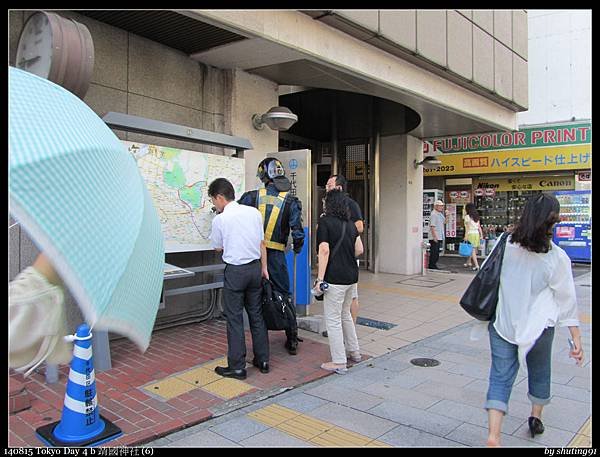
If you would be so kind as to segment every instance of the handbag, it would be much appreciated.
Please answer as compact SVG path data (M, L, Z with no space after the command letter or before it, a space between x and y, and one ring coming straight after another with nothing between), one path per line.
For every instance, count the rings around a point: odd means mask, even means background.
M470 242L466 241L459 243L459 254L460 256L469 257L471 256L473 247Z
M31 266L20 272L17 276L9 285L9 367L24 373L25 378L44 361L50 364L60 364L67 363L71 360L73 353L73 344L64 340L63 336L68 335L66 312L63 289L48 282L47 278Z
M262 283L263 292L262 297L262 314L268 330L282 330L293 327L296 317L295 312L290 294L282 292L274 288L272 281L263 278Z
M337 243L336 244L328 259L328 264L337 252L344 238L346 229L347 221L344 221L341 236ZM324 291L322 294L314 296L316 301L323 301L324 299Z
M498 298L502 262L508 233L506 231L496 243L493 249L470 284L460 300L460 305L468 314L477 319L483 321L489 321L495 314Z

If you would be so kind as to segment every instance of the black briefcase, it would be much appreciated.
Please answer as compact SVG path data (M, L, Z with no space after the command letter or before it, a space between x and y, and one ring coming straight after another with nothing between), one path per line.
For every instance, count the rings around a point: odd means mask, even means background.
M263 290L262 301L262 314L268 330L283 330L291 327L296 318L295 312L290 294L282 292L274 288L272 282L263 278L262 283Z

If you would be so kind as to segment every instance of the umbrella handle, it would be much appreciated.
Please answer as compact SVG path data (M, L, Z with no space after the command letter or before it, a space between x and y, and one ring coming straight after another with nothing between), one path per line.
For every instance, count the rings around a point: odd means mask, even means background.
M64 336L63 339L67 342L72 342L76 340L83 341L87 340L92 339L92 335L91 330L88 336L83 337L76 335L78 334L68 335Z

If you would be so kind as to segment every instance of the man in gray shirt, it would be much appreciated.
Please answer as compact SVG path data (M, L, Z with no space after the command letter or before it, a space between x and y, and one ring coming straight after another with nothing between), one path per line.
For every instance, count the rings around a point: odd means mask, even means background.
M434 204L434 210L432 210L430 217L429 232L430 251L428 269L438 270L437 262L439 257L439 249L443 242L445 235L445 226L444 203L440 200L436 200Z

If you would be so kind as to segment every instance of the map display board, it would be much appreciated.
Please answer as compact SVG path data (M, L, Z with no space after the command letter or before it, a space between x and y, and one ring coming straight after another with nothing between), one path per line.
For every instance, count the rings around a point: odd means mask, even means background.
M212 205L207 193L209 184L216 178L223 177L229 180L234 187L236 199L240 197L244 190L245 164L244 159L173 148L123 141L124 145L134 158L148 189L160 219L167 253L206 250L212 250L209 239L212 221L215 215L211 210Z

